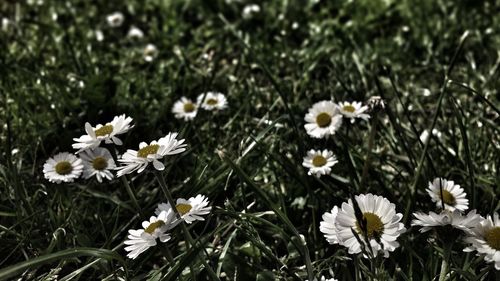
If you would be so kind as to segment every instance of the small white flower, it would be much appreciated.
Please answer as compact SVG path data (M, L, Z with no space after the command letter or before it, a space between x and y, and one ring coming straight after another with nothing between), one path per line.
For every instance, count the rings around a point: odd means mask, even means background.
M198 105L192 102L192 100L185 97L181 97L181 99L175 102L172 111L174 114L175 118L180 119L184 119L185 121L194 119L197 114L198 106Z
M148 44L144 47L143 52L143 57L146 62L152 62L158 55L158 50L156 46L152 44Z
M107 24L111 27L116 28L114 27L118 27L122 25L124 21L124 15L120 12L114 12L106 17Z
M421 134L419 138L420 138L421 142L425 144L430 138L429 137L429 132L426 128ZM436 129L433 129L432 131L432 135L438 138L441 138L442 134L441 132Z
M355 119L356 118L360 118L366 121L370 118L370 116L364 112L368 110L368 106L362 106L362 102L340 102L337 106L341 114L346 118L347 118L351 119L351 123L354 123Z
M144 221L142 224L143 229L134 230L134 229L129 230L128 239L124 241L124 244L129 245L124 249L128 252L127 257L134 259L149 248L157 244L156 240L157 238L163 243L169 241L172 237L166 232L173 228L174 224L172 224L175 218L174 214L171 210L160 212L157 217L153 216L150 217L149 221Z
M436 227L450 226L468 233L472 230L471 229L477 226L481 219L481 215L476 214L476 210L472 210L466 215L462 215L458 209L452 212L444 210L439 214L432 212L426 214L421 212L417 212L413 214L415 218L411 223L412 226L422 226L419 232L426 232Z
M331 173L331 168L338 162L332 151L326 149L322 151L320 150L309 150L304 158L302 165L307 168L309 168L308 175L313 175L319 178L322 175L327 175Z
M94 32L95 37L98 42L102 42L104 39L104 35L102 31L100 30L95 30L95 34Z
M464 211L468 209L469 202L464 191L464 189L454 183L454 181L449 181L445 179L440 178L436 178L433 182L429 182L429 187L427 191L431 198L433 202L436 202L436 206L441 209L442 205L443 200L445 209L453 212L456 208L460 211ZM441 196L440 185L442 188L442 201Z
M325 212L322 217L323 221L320 222L320 231L325 234L324 235L329 244L339 244L339 241L337 235L337 229L335 225L336 218L339 210L338 206L334 206L331 211L332 212Z
M311 137L316 138L326 138L331 135L334 135L341 125L342 123L342 115L340 115L338 110L335 104L331 101L321 101L314 104L309 110L304 119L308 123L304 125L307 132Z
M489 214L486 219L482 219L476 226L464 241L472 245L464 249L465 252L477 251L477 255L484 256L484 260L489 263L493 262L496 270L500 270L500 221L499 214L495 213L492 218Z
M149 145L144 142L140 143L138 151L129 149L122 156L118 161L124 165L117 168L117 176L120 177L125 174L129 174L135 171L141 174L151 161L155 169L162 171L165 167L163 163L158 160L167 155L173 155L181 153L185 151L187 146L184 142L184 139L176 140L178 133L170 133L157 141L152 141Z
M116 167L115 163L111 154L107 149L99 147L94 149L90 149L86 150L79 155L83 162L84 168L83 175L86 180L96 175L98 182L102 182L103 178L110 180L114 177L112 172Z
M127 37L134 40L138 40L144 37L144 34L142 30L134 26L132 26L129 30L127 34Z
M48 159L43 166L43 170L45 178L54 183L58 184L62 182L73 182L76 178L80 177L84 167L81 159L80 159L74 155L67 152L61 152Z
M176 204L176 209L181 217L182 220L189 224L197 220L203 221L205 219L201 216L209 214L212 207L208 206L209 202L207 198L203 195L200 194L195 197L192 197L187 200L181 198L177 199ZM163 211L171 209L170 203L160 203L155 212L157 214Z
M366 245L365 238L361 227L356 219L353 202L349 199L347 203L343 203L339 211L335 220L335 226L337 230L337 236L340 244L348 248L350 254L362 253L361 245L358 240L354 235L352 231L356 231L360 239L365 246L370 247L375 257L380 252L384 252L384 257L388 257L389 253L395 250L400 245L396 240L398 236L406 231L404 224L399 222L403 216L401 213L396 213L394 204L384 197L371 194L362 194L355 197L363 216L366 221L366 235L370 245ZM370 252L369 247L366 251Z
M77 142L72 145L73 149L78 149L77 153L87 149L92 149L98 147L103 139L107 144L113 143L117 145L122 145L122 141L115 136L125 133L133 127L130 123L134 120L130 117L126 117L124 114L119 116L115 116L113 120L105 125L99 124L95 127L92 127L88 121L85 125L85 130L87 134L80 137L72 139Z
M203 109L211 111L214 110L221 110L226 108L227 106L227 100L224 94L216 92L208 92L206 93L200 94L197 99L197 103L199 106L200 104Z
M259 5L255 4L250 4L248 5L247 5L243 8L242 15L243 18L248 19L252 17L255 14L259 13L260 11L261 10Z

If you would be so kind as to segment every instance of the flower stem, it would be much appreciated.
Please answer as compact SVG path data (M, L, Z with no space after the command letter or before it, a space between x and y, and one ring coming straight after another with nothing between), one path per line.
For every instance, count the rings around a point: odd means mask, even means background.
M446 276L448 272L449 267L449 263L448 262L450 258L452 249L453 242L445 242L443 249L443 258L441 266L441 269L438 281L442 281L446 280Z
M125 175L124 174L121 178L122 182L124 185L128 194L132 201L135 207L138 211L140 213L141 217L144 217L144 212L143 214L142 209L138 203L134 190L131 187Z

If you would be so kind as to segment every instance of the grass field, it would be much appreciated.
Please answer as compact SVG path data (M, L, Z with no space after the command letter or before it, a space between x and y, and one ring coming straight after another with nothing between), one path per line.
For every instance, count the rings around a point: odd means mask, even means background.
M170 0L72 1L38 0L16 1L0 1L0 240L0 280L330 280L500 280L500 172L500 5L499 1L393 0L325 1Z

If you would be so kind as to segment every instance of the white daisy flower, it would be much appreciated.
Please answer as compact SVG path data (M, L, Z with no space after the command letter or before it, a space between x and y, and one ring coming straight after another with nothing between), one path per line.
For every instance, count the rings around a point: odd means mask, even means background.
M171 210L160 212L157 217L153 216L150 217L149 221L144 221L142 224L143 229L134 230L134 229L129 230L128 239L124 241L124 245L130 245L124 248L128 252L127 257L134 259L149 248L156 245L157 238L163 243L169 241L172 237L166 232L174 227L172 223L175 217L173 211Z
M226 108L227 106L227 100L224 94L217 92L206 92L208 93L203 93L198 96L197 100L197 104L200 105L203 109L211 111L214 110L221 110Z
M321 175L325 175L330 174L331 168L338 162L335 156L332 151L326 149L322 151L320 150L309 150L304 158L302 165L307 168L309 168L308 175L314 175L319 178Z
M187 200L181 198L177 199L176 204L176 209L181 217L182 220L189 224L197 220L203 221L204 219L202 216L210 213L211 208L212 207L208 206L209 202L207 198L203 195L200 194L195 197L192 197ZM170 203L160 203L155 212L157 214L163 211L171 209Z
M484 260L489 263L493 262L496 270L500 270L500 221L499 214L495 213L492 218L489 214L486 219L481 220L472 231L472 233L464 240L471 245L463 250L466 252L477 251L477 255L484 256Z
M425 144L430 138L429 138L430 136L429 131L427 129L423 130L423 131L419 137L421 142ZM438 138L441 138L442 134L439 130L435 129L432 130L432 135Z
M406 231L404 224L399 222L403 216L401 213L396 213L394 204L384 197L371 194L362 194L355 197L363 216L363 220L366 220L366 233L373 255L376 256L379 252L383 252L386 257L400 245L396 240L398 236ZM353 230L357 232L362 243L366 243L362 229L356 218L353 203L349 198L348 203L343 203L337 215L335 222L335 226L337 230L337 236L340 244L348 248L349 254L356 254L362 252L361 245L358 240L353 234Z
M74 155L67 152L61 152L48 159L43 166L43 170L45 178L54 183L58 184L62 182L73 182L76 178L80 177L84 167L81 159L80 159Z
M325 234L324 235L324 236L328 242L329 243L333 245L334 244L339 244L339 241L337 235L337 229L335 225L335 222L339 209L337 206L334 206L331 211L332 212L325 212L322 217L323 221L320 222L320 231Z
M149 145L144 142L140 142L138 151L129 149L124 153L118 161L124 165L117 168L117 176L120 177L125 174L129 174L135 171L141 174L151 161L155 169L162 171L165 167L163 163L158 160L167 155L173 155L185 152L187 144L184 144L185 139L176 140L178 133L170 133L157 141L152 141Z
M134 120L130 117L126 117L124 114L119 116L115 116L113 120L105 125L99 124L95 127L92 127L88 121L85 125L85 130L87 134L80 137L72 139L77 142L72 145L73 149L78 149L77 153L87 149L92 149L98 147L103 139L107 144L113 143L117 145L122 145L122 141L116 136L125 133L134 126L129 124Z
M360 118L366 121L370 118L370 116L364 112L368 110L368 106L362 106L362 102L340 102L337 106L341 114L346 118L347 118L351 119L351 123L354 123L355 119L356 118Z
M472 228L476 227L482 218L479 214L476 214L476 210L472 210L467 215L463 215L457 209L452 212L445 210L439 214L432 212L426 214L421 212L417 212L413 214L415 218L411 223L412 226L423 226L420 230L421 233L427 232L433 228L438 227L450 226L468 233L470 232Z
M86 150L79 155L83 162L84 168L83 175L86 180L94 176L95 176L99 182L102 182L103 178L110 180L114 177L112 172L116 167L115 163L111 154L107 149L99 147L98 148Z
M243 8L242 15L243 18L248 19L252 17L255 14L259 13L261 10L259 5L255 4L251 4L247 5Z
M143 57L146 62L151 62L157 57L159 52L156 46L152 44L148 44L144 47L143 52Z
M181 97L181 99L175 102L172 111L174 114L175 118L180 119L184 119L185 121L194 119L197 113L198 108L197 104L193 103L192 100L185 97Z
M338 110L335 104L331 101L321 101L314 104L309 110L304 119L308 123L304 125L307 132L307 134L314 138L325 138L331 135L334 135L337 130L338 130L342 123L342 115L340 115Z
M440 208L442 207L442 202L443 200L445 209L453 212L456 208L460 211L464 211L468 209L469 202L467 198L463 188L458 185L454 184L454 181L449 181L445 179L441 178L436 178L433 182L429 182L429 187L427 191L431 198L433 202L436 202L437 207ZM442 199L441 201L441 196L440 185L442 188Z
M122 25L124 21L124 15L120 12L114 12L106 17L106 21L109 26L114 28Z
M134 40L138 40L144 37L144 34L142 30L134 26L131 26L127 34L127 37Z

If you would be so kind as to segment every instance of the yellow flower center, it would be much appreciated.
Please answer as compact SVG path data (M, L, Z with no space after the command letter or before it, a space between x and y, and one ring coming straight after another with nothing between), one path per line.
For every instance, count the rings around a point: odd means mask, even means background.
M161 145L155 144L151 145L149 145L142 148L137 152L137 156L142 158L146 158L148 155L152 154L156 154L160 146Z
M456 204L456 200L453 194L451 194L448 190L444 190L444 188L442 193L443 195L443 199L444 203L451 206L455 206Z
M73 168L70 162L66 161L61 161L56 164L55 169L56 173L60 174L61 175L66 175L71 173L73 169Z
M492 248L498 251L500 251L500 225L489 230L485 233L485 238L488 245Z
M113 131L113 126L108 124L108 125L103 126L98 129L95 130L95 135L98 136L105 136L111 134Z
M350 105L344 105L342 109L347 112L354 113L356 109L355 108L354 106Z
M316 122L319 127L326 127L330 125L331 123L331 116L327 113L323 112L319 114L318 114L316 118Z
M158 228L166 224L165 223L165 222L161 220L159 220L150 224L149 225L144 231L147 233L151 234Z
M185 112L189 113L194 111L195 109L195 107L193 103L189 102L188 102L184 104L183 108Z
M92 165L95 170L102 170L106 169L108 165L108 160L103 157L99 157L101 156L97 157L92 161Z
M187 213L191 210L192 206L188 204L177 204L176 207L177 211L182 215L183 215Z
M379 216L373 213L369 212L365 212L364 214L363 212L363 217L366 221L366 227L368 239L371 239L375 237L379 237L381 236L384 229L384 225L381 220ZM358 222L356 222L356 226L358 233L363 233L363 232Z
M312 162L315 167L320 167L324 166L327 162L326 158L320 155L318 155L313 158Z
M211 105L216 105L218 103L217 99L211 98L207 100L206 103L206 104Z

